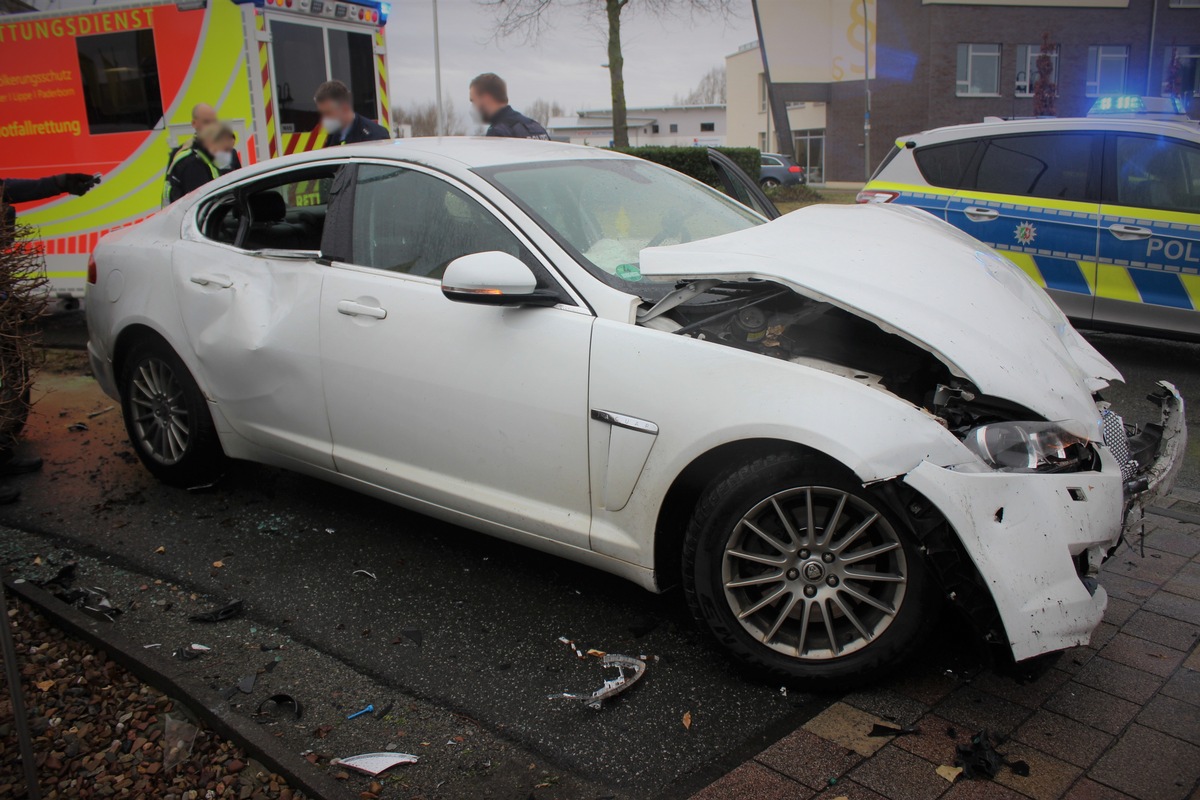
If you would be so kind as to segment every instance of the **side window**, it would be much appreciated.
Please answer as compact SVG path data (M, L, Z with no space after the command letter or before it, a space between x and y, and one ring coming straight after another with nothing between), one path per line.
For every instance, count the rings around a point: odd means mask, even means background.
M979 165L975 186L977 190L992 193L1031 196L1064 200L1086 200L1088 196L1088 182L1093 140L1092 134L1054 133L993 138L988 142Z
M213 199L201 209L198 222L202 235L214 241L231 245L236 244L244 215L238 202L236 193L230 192Z
M977 139L918 148L913 155L919 170L927 182L934 186L946 188L963 188L963 180L967 169L978 145ZM899 151L897 147L889 156L888 161Z
M760 162L760 166L781 166L782 162L777 159L770 157L762 156Z
M1115 135L1115 197L1106 197L1106 201L1120 205L1162 210L1200 212L1200 147L1164 137Z
M89 132L94 135L149 130L157 125L163 114L153 34L152 30L138 30L77 37L76 44Z
M352 262L363 266L439 279L449 263L460 256L487 251L504 251L534 266L534 260L513 233L477 201L442 179L407 168L369 164L360 166L355 195L355 210L352 226Z
M334 165L289 173L285 176L275 176L242 190L248 222L241 247L250 250L270 249L320 251L331 187L337 169Z

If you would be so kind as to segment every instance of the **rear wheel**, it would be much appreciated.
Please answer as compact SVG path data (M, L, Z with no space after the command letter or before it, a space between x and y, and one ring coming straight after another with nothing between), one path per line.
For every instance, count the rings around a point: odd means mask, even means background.
M832 688L866 682L895 667L916 649L938 605L920 553L888 510L843 467L810 454L780 454L752 460L717 479L704 494L687 530L683 565L686 591L694 615L735 657L777 678L802 680L812 686Z
M762 188L771 188L776 187L781 185L780 181L774 178L769 178L769 177L761 180L760 184Z
M159 479L172 485L189 486L211 482L220 476L224 456L203 394L178 355L166 343L156 340L144 340L134 345L123 361L120 380L123 414L129 438L143 464Z

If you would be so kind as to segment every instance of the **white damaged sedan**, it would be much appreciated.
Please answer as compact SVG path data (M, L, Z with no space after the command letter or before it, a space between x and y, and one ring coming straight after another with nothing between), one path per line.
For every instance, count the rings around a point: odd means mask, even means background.
M1155 424L1130 427L1100 394L1120 374L1074 330L1047 295L1001 255L921 211L883 206L813 206L780 218L750 180L716 152L712 163L733 199L670 170L608 151L543 142L466 138L412 140L341 147L265 162L214 181L151 218L103 238L94 254L87 307L92 368L106 392L121 402L130 439L147 468L167 483L190 486L219 476L224 458L248 459L304 472L436 517L607 570L657 592L681 583L696 618L732 655L763 672L820 686L869 681L913 654L941 604L955 604L976 634L1017 661L1087 642L1106 606L1098 568L1153 497L1171 487L1186 439L1182 400L1170 384L1159 383Z

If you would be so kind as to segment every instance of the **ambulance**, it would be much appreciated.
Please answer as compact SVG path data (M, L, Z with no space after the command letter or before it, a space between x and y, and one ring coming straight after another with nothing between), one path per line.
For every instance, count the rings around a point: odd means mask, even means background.
M391 6L376 0L148 0L139 2L87 6L71 11L0 14L0 178L34 178L64 172L98 174L102 182L83 197L67 196L16 206L21 220L40 229L52 294L72 306L83 296L89 256L98 239L110 230L136 223L161 208L164 174L171 150L191 137L191 110L197 103L209 103L236 132L242 164L322 147L326 139L312 95L321 82L336 78L350 86L356 111L390 129L384 29Z

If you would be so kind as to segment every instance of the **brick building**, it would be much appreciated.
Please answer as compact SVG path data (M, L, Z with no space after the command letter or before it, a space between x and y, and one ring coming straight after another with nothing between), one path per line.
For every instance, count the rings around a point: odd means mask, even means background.
M1130 94L1178 97L1194 117L1200 117L1200 0L866 0L866 14L861 0L756 0L761 40L729 56L728 143L792 152L815 174L832 183L863 182L867 164L864 152L864 32L870 45L871 167L878 163L900 135L943 125L981 121L985 116L1016 117L1033 115L1038 56L1045 48L1052 61L1057 116L1084 116L1099 95Z

